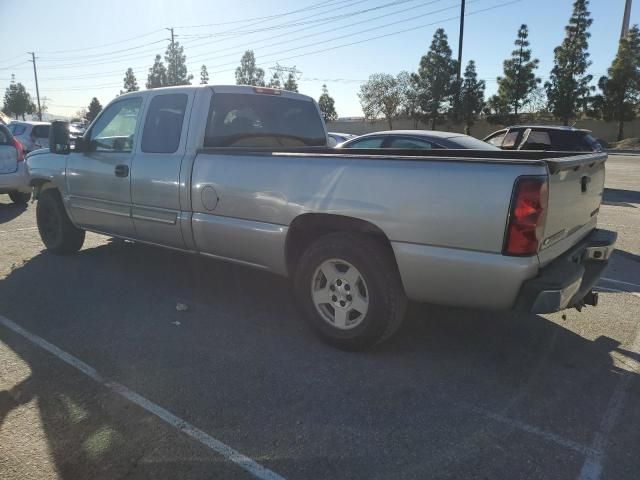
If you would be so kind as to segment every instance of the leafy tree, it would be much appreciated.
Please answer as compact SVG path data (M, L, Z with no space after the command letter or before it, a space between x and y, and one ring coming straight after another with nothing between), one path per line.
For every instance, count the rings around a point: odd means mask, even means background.
M137 80L131 67L129 67L125 73L123 90L119 91L121 95L125 93L134 92L139 90L138 83L137 85Z
M371 119L378 118L381 114L385 117L389 125L389 129L393 129L393 119L397 117L400 112L403 101L402 89L397 77L389 74L380 73L370 75L369 79L360 88L359 97L363 112L366 118Z
M484 100L485 84L485 80L478 80L475 62L471 59L467 65L464 72L463 81L461 86L460 101L462 116L465 126L465 133L470 135L470 130L478 116L482 111L485 104Z
M599 81L599 87L602 92L599 101L604 120L614 120L618 122L618 140L622 140L624 135L624 122L632 120L636 117L640 103L640 30L636 24L620 42L617 54L608 70L608 76L602 76Z
M532 100L532 96L537 86L542 81L536 77L534 72L537 68L539 63L538 59L531 59L531 49L527 48L529 46L528 37L528 27L524 24L519 28L515 42L516 49L512 51L511 57L503 62L504 76L497 78L498 86L497 96L499 97L497 104L508 107L509 113L513 113L516 123L519 114L524 106Z
M277 72L274 72L274 73L269 82L267 86L271 88L281 89L282 87L279 76Z
M31 98L31 97L22 83L16 83L12 75L12 79L10 84L5 91L4 100L2 111L9 116L13 116L18 120L20 116L25 121L25 114L31 114L36 111L36 107Z
M417 129L419 120L419 94L415 84L410 73L406 71L401 71L397 77L399 83L399 87L402 93L402 102L401 109L402 113L413 120L415 129Z
M283 89L289 91L298 92L298 85L295 77L293 73L289 73L286 81L284 82Z
M87 112L85 117L88 123L91 123L98 115L102 110L102 106L96 97L93 97L88 107Z
M203 85L208 84L209 78L208 70L207 69L206 65L203 64L201 67L200 78L200 84Z
M168 86L167 70L163 62L162 63L161 55L157 54L155 58L154 64L149 70L148 78L146 84L146 88L149 89L158 88Z
M451 49L444 29L438 28L435 33L429 51L421 58L418 71L411 76L418 94L418 102L420 110L420 115L424 120L429 119L431 123L431 129L435 130L438 121L444 113L444 109L451 103L452 97L455 92L456 81L455 77L457 62L451 58Z
M170 42L165 53L165 58L167 74L167 83L169 86L190 85L194 75L187 74L186 57L184 54L184 48L177 42Z
M589 102L590 93L594 88L589 86L593 77L585 72L590 65L588 49L589 28L593 21L587 8L589 0L575 0L573 6L573 12L568 24L565 28L565 37L561 45L554 49L554 65L549 80L545 85L550 110L555 116L563 121L564 125L568 125L570 119L574 117L577 111L586 109Z
M318 104L326 122L333 121L337 120L338 116L335 107L335 102L333 98L329 95L328 90L326 84L323 84L322 89L322 93L318 100Z
M235 72L237 86L238 85L265 86L264 77L264 70L256 66L255 56L253 50L247 50L243 55L241 59L240 65Z
M70 121L73 122L79 122L84 123L86 120L87 113L87 109L83 107L83 108L79 109L72 117Z

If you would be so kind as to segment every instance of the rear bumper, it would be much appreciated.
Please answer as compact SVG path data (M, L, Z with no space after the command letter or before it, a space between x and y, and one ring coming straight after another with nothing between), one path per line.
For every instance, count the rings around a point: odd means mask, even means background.
M26 162L19 162L16 172L0 174L0 194L8 193L14 191L28 192L32 190L29 184L29 177L27 169Z
M586 304L594 305L597 301L597 297L591 291L603 272L614 249L617 236L615 232L604 230L594 230L584 239L571 249L540 270L537 276L523 283L515 306L515 310L536 313L550 313L573 307L580 308Z

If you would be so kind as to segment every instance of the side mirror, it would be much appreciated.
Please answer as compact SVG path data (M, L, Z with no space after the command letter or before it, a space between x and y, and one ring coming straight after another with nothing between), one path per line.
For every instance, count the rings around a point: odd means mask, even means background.
M86 151L86 143L84 137L77 137L74 142L74 152L77 153L81 153Z
M70 154L69 123L62 121L53 121L50 126L49 139L49 148L51 153L58 154Z

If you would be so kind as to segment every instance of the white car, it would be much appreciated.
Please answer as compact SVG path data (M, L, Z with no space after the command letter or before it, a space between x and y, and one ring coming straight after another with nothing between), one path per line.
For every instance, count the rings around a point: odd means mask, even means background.
M14 120L7 126L13 135L15 137L19 140L23 147L25 154L38 149L49 147L49 136L50 122L22 121L18 121Z
M31 190L24 153L20 142L14 137L6 126L0 124L0 194L8 194L13 202L17 204L25 204L31 199Z

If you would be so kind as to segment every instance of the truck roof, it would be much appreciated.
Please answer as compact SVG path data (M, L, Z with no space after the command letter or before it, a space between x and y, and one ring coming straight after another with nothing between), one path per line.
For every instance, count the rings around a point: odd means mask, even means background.
M160 91L183 90L181 91L211 88L216 93L231 93L254 94L268 94L268 92L278 92L277 95L289 98L298 98L302 100L306 100L313 101L314 99L310 96L295 92L267 87L263 87L240 85L210 85L185 85L179 86L163 87L127 93L120 96L118 98L139 94L146 95Z
M537 128L553 130L573 131L578 132L586 132L591 133L591 130L576 128L572 126L552 125L530 124L526 124L522 125L518 123L517 125L513 125L505 128Z

